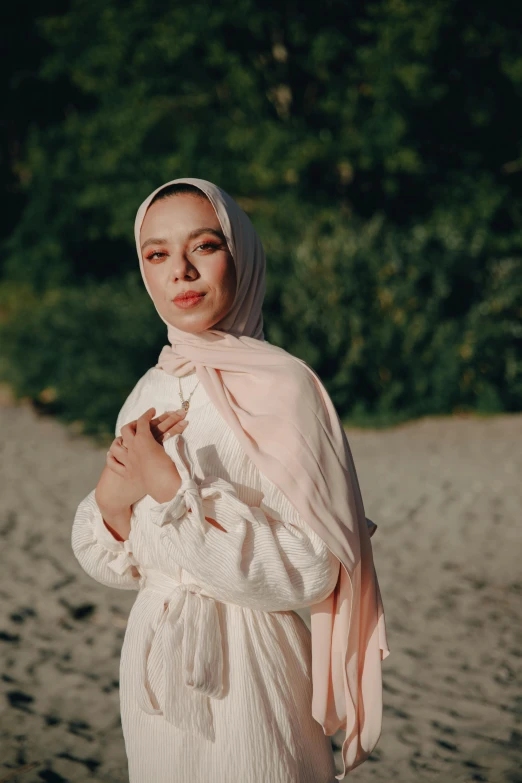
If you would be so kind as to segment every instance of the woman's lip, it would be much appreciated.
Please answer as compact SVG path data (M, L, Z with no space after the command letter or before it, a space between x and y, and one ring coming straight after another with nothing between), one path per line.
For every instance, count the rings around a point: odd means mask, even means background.
M175 305L183 309L187 309L196 305L204 298L204 294L196 294L198 295L180 297L172 300Z

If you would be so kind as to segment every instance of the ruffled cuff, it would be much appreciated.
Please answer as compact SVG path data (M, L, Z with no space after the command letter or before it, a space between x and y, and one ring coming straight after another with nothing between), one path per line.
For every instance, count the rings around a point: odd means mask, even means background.
M170 522L181 519L188 512L202 512L202 499L200 495L199 486L193 478L185 476L175 496L170 500L152 507L149 509L152 520L157 526L161 527Z
M215 508L213 501L225 497L230 503L241 506L241 511L248 512L249 508L244 504L237 497L234 487L228 481L216 476L207 476L199 483L189 476L185 475L178 491L171 500L154 506L149 509L152 522L160 527L181 521L185 516L204 525L205 514L213 515Z
M118 552L121 551L123 542L117 540L107 528L103 520L103 516L99 510L97 510L94 515L93 522L93 530L96 540L107 549L114 552Z
M234 487L226 481L216 476L208 476L200 481L195 479L191 474L191 468L186 465L180 451L182 435L177 433L174 437L174 447L172 457L181 479L181 484L176 494L171 500L155 505L149 509L151 521L159 527L180 521L187 515L189 519L197 520L204 525L205 518L204 501L211 501L228 494L239 503ZM213 509L212 503L207 504L207 511Z
M121 576L125 575L130 569L134 577L132 569L139 566L139 564L133 555L131 539L128 539L123 542L116 542L122 544L122 549L116 557L108 562L107 566L116 573Z
M109 560L107 566L116 573L123 576L133 566L137 567L139 564L133 556L132 545L130 538L124 541L118 541L110 532L103 521L103 517L96 503L96 508L93 520L93 533L95 541L101 545L107 550L117 555L116 557Z

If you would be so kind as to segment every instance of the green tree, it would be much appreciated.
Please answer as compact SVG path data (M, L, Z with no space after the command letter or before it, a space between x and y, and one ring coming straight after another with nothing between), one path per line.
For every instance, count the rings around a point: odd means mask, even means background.
M72 415L82 410L81 397L64 380L76 367L72 358L87 353L97 392L104 377L103 355L95 371L90 330L109 316L113 297L115 323L121 324L134 307L148 332L139 350L131 351L123 329L117 328L113 348L125 366L121 378L137 378L162 344L139 275L133 239L133 218L140 201L160 183L181 176L199 176L220 183L250 213L267 249L268 274L265 316L267 338L309 361L323 377L341 413L379 420L459 409L517 410L522 401L521 282L522 149L517 121L522 105L522 52L517 4L479 0L471 7L462 0L373 0L361 4L327 0L319 5L249 0L181 3L156 0L71 0L66 9L57 8L35 20L41 64L35 88L20 93L22 81L11 80L10 105L25 94L24 120L17 129L10 188L17 200L12 229L3 245L3 292L0 315L9 339L2 366L18 388L36 397L49 386L56 389L55 405ZM119 399L110 380L113 396L106 407L91 403L88 416L92 428L109 421ZM57 342L63 342L68 318L76 320L67 352L53 356ZM104 315L91 318L98 291ZM31 287L18 297L12 291L22 283ZM43 112L42 96L52 96Z
M116 276L129 267L133 216L140 201L162 181L184 175L199 176L218 182L244 203L254 217L283 196L318 206L343 205L347 213L369 218L379 209L397 225L410 225L427 217L440 203L466 202L479 188L498 200L491 228L502 235L520 236L522 157L517 123L507 121L521 103L522 59L516 5L505 3L470 5L461 1L384 0L351 4L335 0L305 7L293 2L268 4L252 0L180 3L106 0L73 0L67 13L42 18L38 24L52 52L43 60L40 81L63 92L66 100L54 124L33 122L28 136L25 160L17 165L28 204L7 248L7 274L20 276L18 249L22 245L36 284Z

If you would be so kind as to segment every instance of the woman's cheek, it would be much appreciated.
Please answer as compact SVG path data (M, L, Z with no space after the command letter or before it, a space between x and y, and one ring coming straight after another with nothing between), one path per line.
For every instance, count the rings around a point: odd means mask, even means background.
M221 284L225 282L228 272L228 265L227 258L225 254L220 254L220 259L215 259L217 263L214 264L212 268L213 274L214 279Z
M154 297L157 301L161 298L161 294L165 291L165 286L164 275L162 274L160 269L153 269L150 274L148 282Z

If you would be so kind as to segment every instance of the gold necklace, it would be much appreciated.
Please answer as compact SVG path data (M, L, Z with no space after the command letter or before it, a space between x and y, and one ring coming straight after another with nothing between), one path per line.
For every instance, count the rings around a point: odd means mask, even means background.
M190 397L186 400L183 399L181 384L181 378L182 377L178 376L179 386L179 394L183 409L187 412L188 412L191 398L200 381L198 381L198 382L189 396Z

